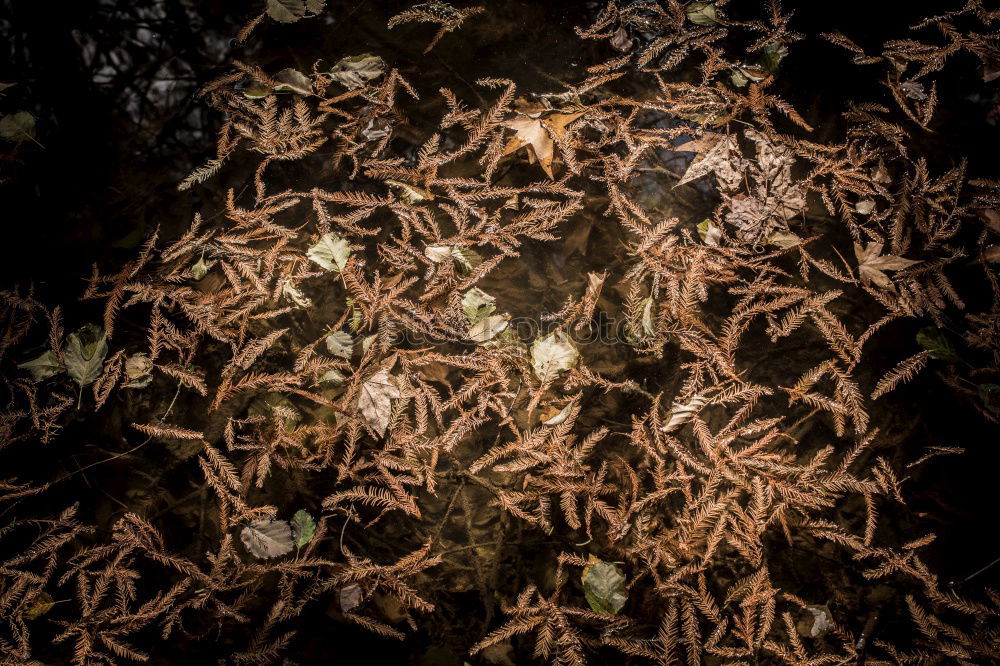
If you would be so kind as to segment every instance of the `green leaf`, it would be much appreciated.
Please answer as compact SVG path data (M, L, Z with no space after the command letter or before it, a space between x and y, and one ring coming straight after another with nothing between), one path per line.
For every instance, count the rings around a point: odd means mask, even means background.
M917 342L926 350L927 350L932 358L943 360L958 360L958 357L952 345L947 339L942 331L931 325L920 330L916 337Z
M350 243L335 233L331 232L323 235L317 244L307 250L307 257L312 261L328 271L343 271L352 252Z
M494 312L495 308L496 299L482 290L474 287L465 293L462 300L463 309L469 321L470 325L474 325Z
M108 352L105 331L100 327L93 324L88 324L77 331L67 336L67 343L64 355L65 363L68 374L82 387L94 382L102 374L103 362Z
M49 350L34 359L18 365L17 367L28 370L32 375L34 381L39 382L62 372L65 368L54 351Z
M1000 414L1000 385L993 383L978 384L978 391L980 398L987 409L994 414Z
M304 95L309 95L313 94L312 82L308 76L293 68L286 68L275 75L274 79L280 83L273 88L274 92L292 92Z
M470 248L459 246L453 246L451 249L451 254L454 260L463 268L466 273L470 273L482 263L482 258L478 253Z
M687 9L687 19L698 26L709 26L717 23L717 16L715 6L707 2L693 2Z
M209 271L214 265L215 261L206 262L203 255L191 268L192 275L197 282L206 276Z
M531 348L531 354L532 366L538 378L544 383L557 377L560 373L573 367L577 362L579 355L575 347L563 331L556 331L551 334L534 342Z
M626 577L617 565L599 560L591 556L593 563L584 569L583 578L583 585L586 598L590 606L595 612L614 615L623 607L627 600L627 592L625 588Z
M787 47L783 44L772 42L763 47L760 62L761 66L771 74L777 73L781 62L788 53Z
M35 119L33 115L26 111L20 111L0 118L0 137L10 141L17 142L34 139L35 135Z
M314 520L310 514L304 510L299 510L294 515L291 522L292 527L295 538L295 544L297 548L300 548L308 543L312 539L315 534L317 526Z

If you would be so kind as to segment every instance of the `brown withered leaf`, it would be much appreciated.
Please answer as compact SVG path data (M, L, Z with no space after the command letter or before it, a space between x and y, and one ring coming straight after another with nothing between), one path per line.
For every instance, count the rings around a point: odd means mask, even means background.
M880 255L884 244L880 242L870 242L865 248L855 242L854 246L855 254L859 263L859 273L863 282L872 283L882 288L887 288L891 285L889 277L883 271L890 270L900 270L921 262L891 255Z
M380 370L366 380L361 388L358 401L358 407L370 427L382 437L388 426L392 405L391 401L402 396L397 386L392 382L388 367Z
M252 522L241 531L240 537L243 544L251 554L260 559L270 559L284 555L292 551L294 540L291 526L288 521L278 520L261 520Z
M550 179L555 179L551 167L554 155L554 139L561 140L565 134L567 127L584 114L584 112L566 113L557 112L546 115L522 115L502 123L507 127L515 130L516 134L509 141L502 154L508 155L524 147L528 148L529 158L537 161Z
M679 152L693 152L698 153L677 185L683 185L711 173L715 173L720 185L725 189L732 190L737 188L743 180L742 173L733 166L739 164L741 159L735 137L718 133L707 133L700 138L686 142L675 149Z

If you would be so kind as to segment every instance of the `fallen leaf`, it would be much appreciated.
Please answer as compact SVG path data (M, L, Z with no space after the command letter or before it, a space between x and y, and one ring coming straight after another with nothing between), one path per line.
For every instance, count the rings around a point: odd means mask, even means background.
M312 82L308 76L293 68L287 68L277 73L273 78L280 83L273 88L274 92L292 92L304 95L309 95L313 94Z
M859 273L862 280L867 283L873 283L882 288L888 288L891 283L889 278L883 271L890 270L900 270L921 262L890 255L880 255L884 244L880 242L871 242L865 248L855 242L854 248L859 264Z
M104 359L108 352L105 333L102 328L93 324L88 324L77 331L67 336L67 343L64 355L65 364L68 374L82 387L96 381L102 373Z
M126 377L129 381L124 386L128 388L143 388L149 384L152 380L152 375L153 363L146 353L139 352L131 355L126 360L124 366Z
M721 229L708 219L706 219L697 225L698 235L705 244L709 246L718 246L722 236Z
M345 268L352 251L350 243L336 233L330 232L321 236L318 243L308 249L307 256L310 260L327 270L340 272Z
M343 58L335 64L328 74L332 79L350 90L354 90L363 86L369 81L379 77L384 73L386 65L380 57L369 54L363 54L356 56Z
M270 559L284 555L290 552L293 547L292 527L288 521L280 520L262 520L252 522L241 531L241 541L250 553L260 559Z
M502 332L507 329L509 321L509 315L491 315L483 318L469 327L467 335L472 341L481 343L490 341Z
M832 615L828 607L824 605L807 605L803 609L800 619L797 624L796 628L799 634L806 637L815 638L823 635L833 627L833 622Z
M743 181L743 174L733 166L740 161L738 146L734 137L718 133L705 133L701 138L692 140L678 146L675 150L679 152L695 152L698 156L693 160L677 185L680 186L713 172L724 189L733 190L739 187Z
M452 258L469 274L482 263L482 258L475 250L462 246L452 246L451 251Z
M686 15L688 20L697 25L702 26L709 26L717 23L717 13L714 5L706 2L694 2L687 6Z
M318 380L321 383L341 384L345 380L345 375L336 369L330 369L323 373Z
M686 403L675 403L670 409L668 422L661 427L661 431L670 432L678 429L692 420L707 402L707 399L699 395L695 395Z
M311 300L302 293L290 278L286 278L282 281L281 292L282 296L290 300L298 306L306 308L311 306Z
M573 367L577 362L579 355L574 345L563 331L556 331L551 334L534 342L531 349L532 366L537 377L543 382L547 382L557 377L560 373Z
M492 296L480 289L474 287L466 292L463 296L462 302L463 310L470 324L474 325L486 317L494 312L495 308L496 299Z
M36 133L35 129L36 123L34 116L30 113L26 111L20 111L15 113L3 116L0 120L0 137L10 141L17 142L34 139Z
M625 588L626 577L616 564L602 561L595 558L591 555L592 564L583 569L582 580L586 599L594 612L613 615L620 611L627 601L627 592Z
M350 359L352 355L355 342L353 338L350 334L343 331L336 331L325 337L325 343L328 350L333 355L346 359Z
M390 418L393 399L402 397L398 388L391 380L388 369L382 369L366 380L362 385L358 401L358 407L370 427L381 436L385 434Z
M34 381L39 382L60 373L65 369L57 354L53 350L48 350L39 356L29 361L22 363L17 366L30 372Z
M437 246L426 246L424 253L426 257L435 263L441 263L452 258L452 246L441 245Z
M557 141L563 137L567 126L584 114L583 112L561 113L556 112L545 116L536 116L522 115L501 124L515 131L515 135L510 140L501 155L509 155L524 147L528 148L530 158L537 161L550 179L555 179L551 167L554 154L554 137Z
M341 610L345 614L350 612L362 604L362 591L359 585L355 584L350 584L340 589L338 597Z
M299 510L293 516L291 523L294 536L295 547L300 548L307 544L314 537L317 527L315 521L309 513L304 510Z
M273 19L280 22L289 23L297 21L304 17L306 12L305 0L267 0L266 11L268 16Z
M410 204L414 204L426 200L433 200L435 197L433 193L428 190L404 182L393 180L385 180L386 183L400 191L399 198L405 202Z
M625 27L623 26L618 29L613 35L610 41L610 45L616 50L624 52L629 51L632 47L633 41Z
M24 613L24 617L29 620L34 620L46 614L56 603L54 599L46 592L42 591L30 604Z

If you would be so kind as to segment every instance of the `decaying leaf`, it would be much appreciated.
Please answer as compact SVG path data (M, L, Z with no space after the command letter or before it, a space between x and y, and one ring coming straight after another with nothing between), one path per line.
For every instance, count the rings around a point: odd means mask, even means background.
M490 341L502 332L507 329L509 321L509 315L490 315L483 318L471 325L468 331L468 336L472 341L482 343Z
M722 230L709 219L705 219L697 225L698 234L702 241L707 245L717 247L722 236Z
M868 215L872 213L875 207L875 201L870 199L865 199L858 201L855 205L855 211L861 215Z
M356 584L350 584L340 589L338 597L341 610L344 613L349 613L362 604L362 590L360 586Z
M341 384L346 378L344 374L335 368L332 368L323 373L318 380L321 383Z
M616 564L602 561L590 555L591 564L584 568L582 575L582 581L586 599L591 607L595 612L613 615L620 611L627 601L627 592L625 587L626 577Z
M6 115L0 118L0 137L10 141L17 142L34 139L36 123L34 116L30 113L26 111L20 111L15 113Z
M289 23L297 21L303 18L308 14L317 14L323 10L325 4L325 0L267 0L266 12L269 17L280 22Z
M250 553L260 559L270 559L284 555L292 551L294 543L291 524L287 521L281 520L262 520L252 522L241 531L241 541Z
M108 352L104 329L94 324L87 324L76 332L68 335L64 357L66 369L69 375L82 387L94 382L102 374L103 362Z
M832 614L826 605L808 605L803 609L796 627L798 633L802 636L813 638L821 636L830 630L833 626Z
M891 285L890 278L883 272L889 270L900 270L921 262L890 255L880 255L884 244L880 242L870 242L865 248L855 242L854 247L855 254L859 263L859 274L864 283L873 283L882 288L887 288Z
M307 256L310 260L329 271L342 271L346 265L351 254L352 250L349 242L334 232L329 232L320 237L317 243L308 249Z
M384 181L399 192L399 198L409 204L413 204L427 200L433 200L435 197L433 193L423 188L407 183L395 180L388 180Z
M334 65L328 73L333 80L350 90L354 90L363 86L368 82L377 78L385 72L385 63L380 57L369 54L362 54L357 56L343 58Z
M197 262L191 266L191 272L194 280L198 281L204 278L216 262L214 261L206 262L203 254Z
M544 383L556 378L562 372L571 368L576 364L579 357L578 351L564 331L555 331L549 335L534 342L531 348L532 367L537 377Z
M694 395L687 403L675 403L670 410L668 422L662 426L661 430L665 432L670 432L678 429L685 424L691 421L695 416L707 402L706 398L699 395Z
M476 251L464 246L451 246L451 253L452 257L455 261L466 273L470 273L482 263L482 257Z
M126 377L128 381L125 385L128 388L143 388L149 385L152 380L152 375L153 363L146 353L139 352L131 355L126 360L124 366Z
M433 262L436 263L440 263L452 259L452 246L440 245L438 246L427 246L424 251L425 256Z
M352 355L355 342L353 338L349 333L342 331L336 331L326 336L325 341L326 346L329 352L334 355L346 359L350 359Z
M392 400L403 396L398 388L392 381L388 369L381 369L365 381L361 388L358 401L358 407L370 427L381 436L385 434L391 414Z
M717 14L714 4L699 1L691 3L687 8L686 13L688 20L697 25L702 26L709 26L717 23Z
M515 136L510 139L502 154L508 155L524 147L528 149L529 157L532 161L536 160L550 179L554 178L551 166L554 155L554 139L561 139L569 125L583 115L583 111L574 113L553 113L543 116L537 114L521 115L503 123L507 127L515 131Z
M496 299L479 288L474 287L465 293L462 300L463 311L468 319L470 325L474 325L482 320L486 317L494 312L495 308Z
M293 68L287 68L277 73L274 77L279 83L273 87L274 92L291 92L304 95L311 95L313 92L312 82L308 76Z
M52 596L46 592L42 591L31 603L24 614L25 618L29 620L34 620L44 615L55 606L55 601Z
M281 284L281 295L285 298L291 301L296 305L305 308L312 306L312 301L306 297L290 278L284 278Z
M309 513L304 510L299 510L292 516L291 525L294 537L294 543L297 548L300 548L307 544L314 536L317 528L315 521Z
M22 363L17 366L30 372L34 381L39 382L60 373L64 371L65 369L57 354L53 350L48 350L39 356L29 361Z
M678 184L683 185L714 172L722 189L733 190L742 185L743 179L742 171L733 167L740 164L739 150L734 137L718 133L705 133L701 138L692 140L680 145L675 149L679 152L696 152L697 156L688 167Z

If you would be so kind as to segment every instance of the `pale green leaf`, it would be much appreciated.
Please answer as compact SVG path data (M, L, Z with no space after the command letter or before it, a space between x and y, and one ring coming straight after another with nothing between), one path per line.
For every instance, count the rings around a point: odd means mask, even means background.
M17 367L28 370L32 375L35 382L39 382L60 373L65 369L58 356L53 350L47 350L35 359L19 364Z
M330 271L342 271L346 265L351 254L352 250L349 242L335 233L331 232L323 235L317 244L309 248L306 255L309 259L323 268Z
M616 615L627 602L627 592L625 587L626 577L616 564L598 560L584 570L583 579L583 585L586 598L592 609L598 613Z
M495 308L496 299L482 290L474 287L466 292L463 297L462 302L463 310L469 321L470 325L474 325L486 317L494 312Z
M77 331L68 335L64 356L67 372L81 387L90 384L100 377L103 369L103 362L108 352L105 333L102 328L93 324L88 324Z
M10 141L18 142L33 139L35 136L35 119L33 115L26 111L20 111L15 113L3 116L0 120L0 137Z
M310 514L304 510L299 510L294 515L291 522L292 529L294 534L295 544L296 548L301 548L311 540L315 534L317 526L314 520Z
M325 341L328 351L332 354L341 358L350 359L352 355L355 341L350 334L342 331L335 331L327 336Z

